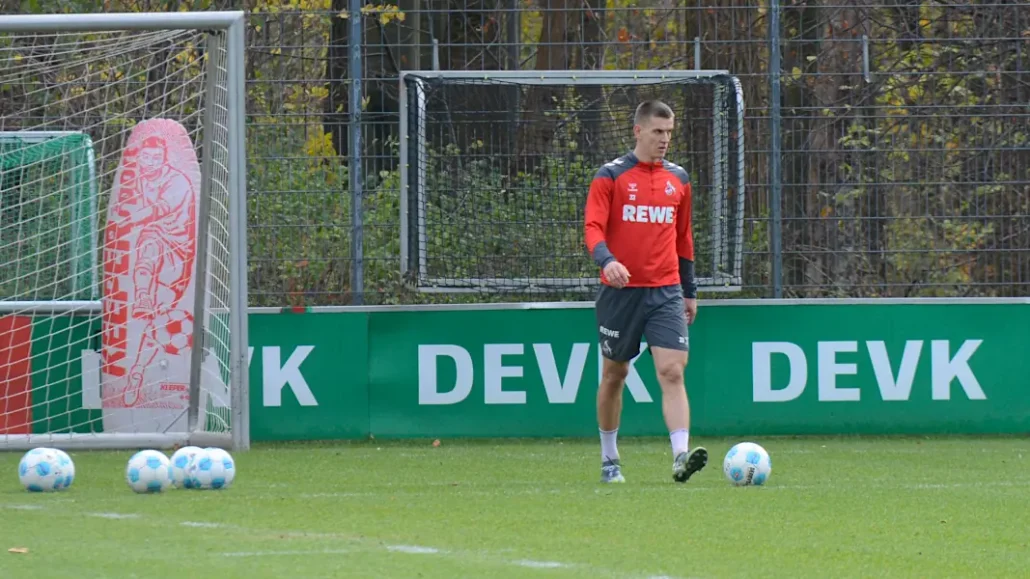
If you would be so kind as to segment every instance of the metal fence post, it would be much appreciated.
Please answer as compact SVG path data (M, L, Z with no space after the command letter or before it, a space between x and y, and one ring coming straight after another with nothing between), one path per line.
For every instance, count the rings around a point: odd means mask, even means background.
M782 268L783 264L782 245L782 182L781 125L782 120L781 101L780 0L770 0L768 35L770 52L769 70L770 98L770 151L769 170L771 218L770 227L770 251L771 255L773 298L783 298L783 289Z
M351 219L352 223L351 240L351 288L353 306L364 304L363 235L362 152L362 92L361 88L362 72L362 0L349 0L349 76L350 80L349 117L349 134L350 146L349 179L351 198Z

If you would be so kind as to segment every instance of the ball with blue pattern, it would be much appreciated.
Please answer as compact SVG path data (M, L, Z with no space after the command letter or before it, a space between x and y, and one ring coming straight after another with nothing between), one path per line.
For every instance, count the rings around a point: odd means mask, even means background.
M185 446L175 451L171 458L171 463L172 485L176 488L192 488L193 481L187 474L189 468L194 462L199 455L203 453L203 448L196 446Z
M771 460L767 451L761 446L752 442L743 442L733 446L725 455L723 469L726 477L734 486L760 486L767 483L771 472Z
M228 452L221 448L209 447L196 456L192 464L187 468L185 488L189 488L205 490L223 490L229 488L233 483L236 472L236 466L233 458Z
M52 492L65 490L72 484L75 475L74 464L69 455L62 450L45 447L37 447L27 452L20 461L18 468L19 480L24 488L31 492Z
M58 465L64 476L60 490L66 489L71 486L75 476L75 466L73 461L70 456L64 451L60 449L53 449L58 457Z
M165 454L157 450L142 450L133 455L129 460L126 469L126 480L131 489L137 493L160 493L172 487L171 462Z

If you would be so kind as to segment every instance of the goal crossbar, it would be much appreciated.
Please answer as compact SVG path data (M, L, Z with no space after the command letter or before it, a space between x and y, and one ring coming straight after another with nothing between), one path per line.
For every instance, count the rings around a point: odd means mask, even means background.
M399 74L402 85L406 76L416 76L420 78L431 79L475 81L502 81L528 85L593 86L621 84L630 85L692 79L724 77L729 75L729 71L723 70L551 70L538 71L512 70L482 71L444 70L432 71L403 71Z
M70 32L92 32L122 30L171 30L175 29L192 30L212 29L217 30L229 30L237 26L242 27L244 22L244 13L240 11L214 11L206 12L130 13L81 14L11 15L6 15L0 19L0 32L47 33Z

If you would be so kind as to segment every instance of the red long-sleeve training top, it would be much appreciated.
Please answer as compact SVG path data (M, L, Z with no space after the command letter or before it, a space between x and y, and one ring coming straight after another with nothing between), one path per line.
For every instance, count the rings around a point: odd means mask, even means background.
M679 257L694 261L694 251L691 218L692 191L688 174L682 167L664 160L652 163L640 162L632 152L604 165L596 174L590 186L585 209L585 242L592 255L598 243L604 241L615 259L624 265L630 273L629 287L656 287L680 284ZM602 271L601 282L609 284Z

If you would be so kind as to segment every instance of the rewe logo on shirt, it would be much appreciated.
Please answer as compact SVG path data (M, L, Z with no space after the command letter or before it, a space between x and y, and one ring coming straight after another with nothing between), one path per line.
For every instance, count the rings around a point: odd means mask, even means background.
M663 223L670 224L674 223L675 213L675 206L627 205L623 205L622 217L623 221L647 223Z

